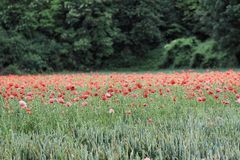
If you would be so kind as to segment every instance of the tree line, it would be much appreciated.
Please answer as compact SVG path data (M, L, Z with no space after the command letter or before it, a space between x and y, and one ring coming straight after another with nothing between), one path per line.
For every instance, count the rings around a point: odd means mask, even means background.
M236 0L133 0L20 0L1 0L0 5L0 73L16 73L25 72L29 73L68 70L74 71L85 70L123 68L133 67L150 69L167 68L202 68L225 67L238 67L240 63L240 2Z

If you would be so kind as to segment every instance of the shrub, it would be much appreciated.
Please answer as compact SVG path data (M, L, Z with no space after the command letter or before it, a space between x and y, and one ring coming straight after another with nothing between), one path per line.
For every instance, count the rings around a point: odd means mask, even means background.
M47 69L47 65L40 56L36 54L28 53L29 54L24 54L23 58L22 59L20 65L21 63L21 69L25 71L26 72L32 73L46 71Z
M18 74L16 75L21 74L21 71L20 71L18 66L16 65L10 65L8 66L4 69L1 71L0 70L0 74L5 75L14 74Z
M188 38L182 38L174 40L164 46L163 57L163 59L158 63L160 63L160 67L168 67L177 68L181 67L182 68L186 67L190 68L205 68L226 67L232 67L237 65L237 60L232 56L226 52L222 51L219 50L216 41L215 41L211 39L207 40L204 42L202 42L194 37L190 37ZM231 63L229 63L229 59L231 59Z
M235 58L223 51L219 51L216 41L215 41L211 39L204 42L198 44L198 46L194 48L192 56L190 62L190 67L197 68L204 68L227 67L232 67L236 65L237 65L237 61L233 59ZM231 63L229 63L229 59L231 59Z
M191 38L182 38L174 40L164 46L163 57L163 59L160 65L160 67L170 67L174 68L183 67L190 67L190 62L191 56L193 52L195 47L198 45L199 41L194 37L189 37Z

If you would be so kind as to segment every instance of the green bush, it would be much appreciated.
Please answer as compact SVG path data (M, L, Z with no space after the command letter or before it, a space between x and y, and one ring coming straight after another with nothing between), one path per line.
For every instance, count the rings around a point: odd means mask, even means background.
M197 47L194 48L190 62L190 67L197 68L207 68L226 67L232 67L237 65L237 63L236 59L232 56L223 51L219 51L216 41L210 39L204 42L199 43ZM229 63L229 60L231 60L231 63Z
M174 40L164 46L163 57L163 59L160 65L160 67L170 67L174 68L183 67L190 67L190 60L195 47L197 47L197 46L199 42L195 37L192 37L188 38L182 38Z
M164 46L163 57L162 62L160 59L160 67L185 68L183 67L192 68L205 68L226 67L232 67L237 65L237 60L232 56L223 51L219 51L217 43L213 40L211 39L204 42L202 42L196 38L195 37L192 37L188 38L182 38L174 40ZM231 60L231 63L229 63L229 60Z
M10 65L8 66L2 70L1 69L0 74L5 75L16 74L17 75L21 74L21 71L20 71L18 66L16 65Z
M40 56L36 54L28 53L29 54L25 54L22 59L20 63L21 65L21 69L25 71L26 72L33 73L46 71L47 69L47 65Z

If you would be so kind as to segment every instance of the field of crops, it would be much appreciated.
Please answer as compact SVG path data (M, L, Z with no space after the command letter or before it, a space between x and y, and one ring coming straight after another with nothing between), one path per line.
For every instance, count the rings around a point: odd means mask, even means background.
M51 159L112 160L137 159L141 160L174 159L184 160L213 159L225 159L238 160L240 156L240 72L229 70L224 72L214 71L207 71L200 73L190 70L170 73L113 73L103 74L99 73L79 74L32 75L18 76L13 75L5 76L0 76L0 159Z

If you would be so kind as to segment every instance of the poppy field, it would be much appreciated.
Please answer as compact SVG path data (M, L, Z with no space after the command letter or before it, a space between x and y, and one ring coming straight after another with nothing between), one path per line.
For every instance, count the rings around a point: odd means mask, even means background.
M170 73L90 73L42 75L26 75L18 76L14 75L0 76L0 159L83 159L102 160L143 159L147 160L164 159L239 159L240 153L240 72L231 70L223 72L217 71L210 71L198 72L190 70Z

